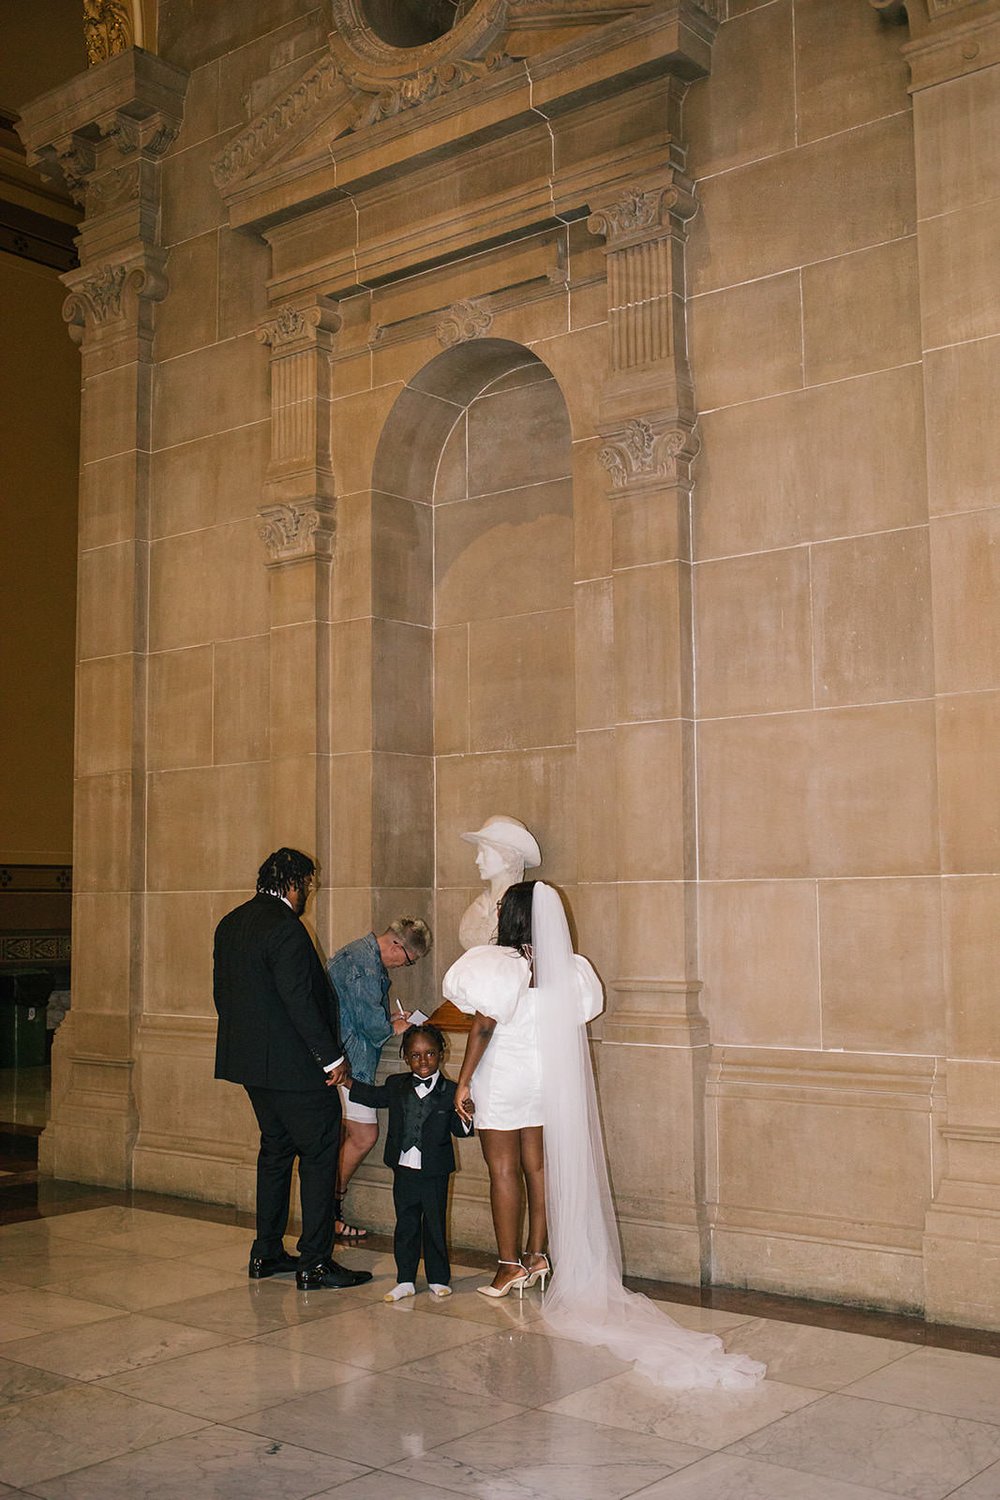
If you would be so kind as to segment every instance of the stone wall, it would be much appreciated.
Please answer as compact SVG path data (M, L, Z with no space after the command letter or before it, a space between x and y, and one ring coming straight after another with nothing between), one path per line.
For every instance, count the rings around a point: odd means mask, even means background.
M609 992L595 1047L616 1197L630 1270L930 1310L937 1317L997 1325L997 1279L975 1264L995 1222L998 1130L992 990L996 837L990 730L997 676L993 626L991 357L1000 315L991 275L1000 17L994 0L909 6L909 28L857 0L674 5L481 3L416 54L391 44L361 0L335 0L331 14L287 5L269 33L260 6L216 5L187 30L160 16L165 58L119 58L25 113L32 149L79 172L90 197L70 319L82 342L85 377L76 944L86 1000L57 1049L57 1106L43 1145L51 1171L244 1203L252 1200L254 1133L239 1091L211 1081L210 933L216 919L247 892L262 854L286 841L316 852L322 866L315 925L327 949L409 907L429 914L438 934L434 958L400 980L403 997L432 1008L475 877L460 831L501 810L529 824ZM484 1179L473 1147L455 1188L455 1243L490 1242ZM391 1218L384 1172L366 1164L354 1193L371 1223Z

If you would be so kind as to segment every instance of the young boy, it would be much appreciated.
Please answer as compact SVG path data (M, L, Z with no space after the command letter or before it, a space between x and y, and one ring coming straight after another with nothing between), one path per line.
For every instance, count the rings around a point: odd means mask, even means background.
M446 1239L446 1217L449 1176L456 1169L452 1137L472 1133L454 1111L455 1083L441 1075L440 1066L445 1046L444 1037L436 1026L426 1023L407 1028L399 1051L411 1071L390 1075L382 1086L352 1082L350 1098L362 1104L389 1109L384 1161L393 1171L393 1198L397 1221L393 1240L398 1283L383 1298L389 1303L415 1294L415 1277L422 1250L430 1292L439 1298L451 1295L450 1268Z

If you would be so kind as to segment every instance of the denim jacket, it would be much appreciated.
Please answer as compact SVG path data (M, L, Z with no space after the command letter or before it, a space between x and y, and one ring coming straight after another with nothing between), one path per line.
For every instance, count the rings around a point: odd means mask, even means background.
M370 1084L374 1082L382 1047L393 1033L389 1017L388 999L390 984L374 932L343 946L328 962L327 971L338 997L342 1039L353 1079Z

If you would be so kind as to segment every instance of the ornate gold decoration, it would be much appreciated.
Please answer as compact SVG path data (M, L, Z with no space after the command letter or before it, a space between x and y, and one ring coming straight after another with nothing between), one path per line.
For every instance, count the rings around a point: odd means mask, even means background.
M445 349L485 335L492 325L493 315L484 308L471 300L462 300L452 306L438 324L435 331L438 340Z
M258 514L258 534L268 552L271 565L313 556L330 557L334 530L334 508L330 502L317 498L311 503L297 504L283 503L263 506Z
M125 51L134 44L131 9L126 0L83 0L83 20L84 36L89 66L93 66Z
M623 489L637 482L658 482L673 483L687 480L689 467L700 446L693 431L675 424L659 431L649 420L637 418L627 421L621 434L607 443L599 452L599 461L609 474L613 489Z

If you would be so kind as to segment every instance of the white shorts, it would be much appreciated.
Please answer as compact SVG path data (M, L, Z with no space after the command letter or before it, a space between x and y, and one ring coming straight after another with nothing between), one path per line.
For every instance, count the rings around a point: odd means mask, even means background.
M344 1118L362 1123L377 1125L378 1116L375 1108L350 1100L348 1090L342 1085L338 1085Z

